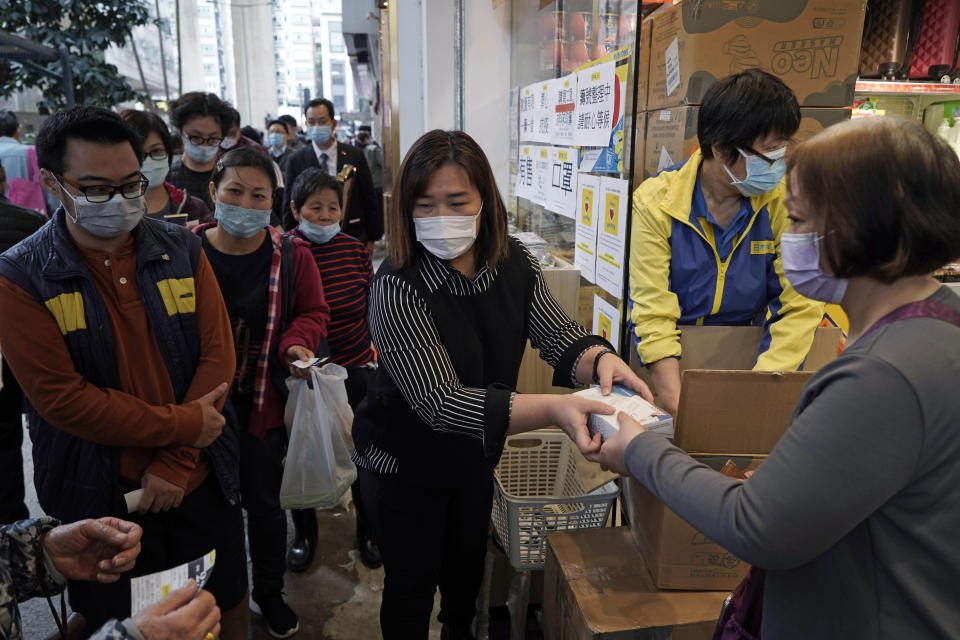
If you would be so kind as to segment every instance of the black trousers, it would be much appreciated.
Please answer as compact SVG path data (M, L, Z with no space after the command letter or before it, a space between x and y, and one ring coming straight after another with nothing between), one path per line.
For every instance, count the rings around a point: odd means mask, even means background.
M253 590L251 595L258 603L281 592L284 582L287 529L286 513L280 506L280 489L283 473L283 460L286 452L287 440L285 429L281 427L269 430L262 440L245 431L240 436L240 465L242 506L247 512L247 530L251 561Z
M372 369L365 367L347 369L348 376L345 382L345 386L350 407L355 410L366 394L368 385L373 373ZM291 512L297 536L316 541L319 533L315 509L293 509ZM363 498L359 486L359 479L351 487L352 497L356 511L358 538L370 534L370 529L363 503Z
M28 518L29 514L25 502L25 492L22 455L23 433L22 413L23 409L22 390L5 361L2 364L2 377L3 387L0 391L0 525Z
M383 639L427 639L435 591L439 585L441 596L440 622L454 626L468 626L476 615L476 603L482 581L493 494L493 474L471 480L468 486L456 489L428 487L407 483L392 475L383 475L360 468L359 479L363 495L384 562L385 584L380 614Z

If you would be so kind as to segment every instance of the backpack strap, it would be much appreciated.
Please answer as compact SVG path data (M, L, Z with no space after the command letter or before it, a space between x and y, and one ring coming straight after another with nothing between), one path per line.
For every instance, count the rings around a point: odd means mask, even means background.
M915 318L929 318L946 322L960 328L960 312L942 303L928 300L923 300L904 305L896 309L882 318L861 335L861 339L874 332L898 321Z

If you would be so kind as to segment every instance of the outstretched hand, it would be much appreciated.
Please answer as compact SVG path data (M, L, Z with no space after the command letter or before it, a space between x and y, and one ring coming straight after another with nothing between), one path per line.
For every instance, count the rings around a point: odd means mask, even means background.
M59 572L69 579L94 581L106 583L117 581L121 574L132 569L140 552L140 539L143 531L138 524L110 517L83 520L53 528L44 536L43 549Z

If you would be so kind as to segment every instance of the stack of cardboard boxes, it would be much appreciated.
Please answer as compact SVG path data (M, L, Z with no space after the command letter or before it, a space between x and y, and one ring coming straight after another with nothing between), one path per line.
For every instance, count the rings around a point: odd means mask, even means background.
M635 104L637 112L636 143L634 147L634 185L666 167L683 162L698 146L696 135L699 106L708 89L720 78L755 66L777 75L796 93L804 118L796 138L802 140L830 125L848 118L853 103L866 0L751 0L747 2L724 0L683 0L656 10L642 23L637 54L638 76Z

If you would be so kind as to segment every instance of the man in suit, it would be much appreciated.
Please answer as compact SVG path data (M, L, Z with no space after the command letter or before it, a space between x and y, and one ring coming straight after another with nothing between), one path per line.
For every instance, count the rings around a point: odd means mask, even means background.
M336 125L334 105L328 99L318 98L309 102L304 113L311 144L295 153L288 159L284 179L284 200L283 227L291 230L296 224L290 208L292 189L297 177L307 168L318 167L335 177L344 165L350 164L357 168L353 179L348 204L341 223L342 230L364 243L372 254L374 242L383 235L384 221L378 210L372 178L362 150L344 143L339 143L334 135Z

